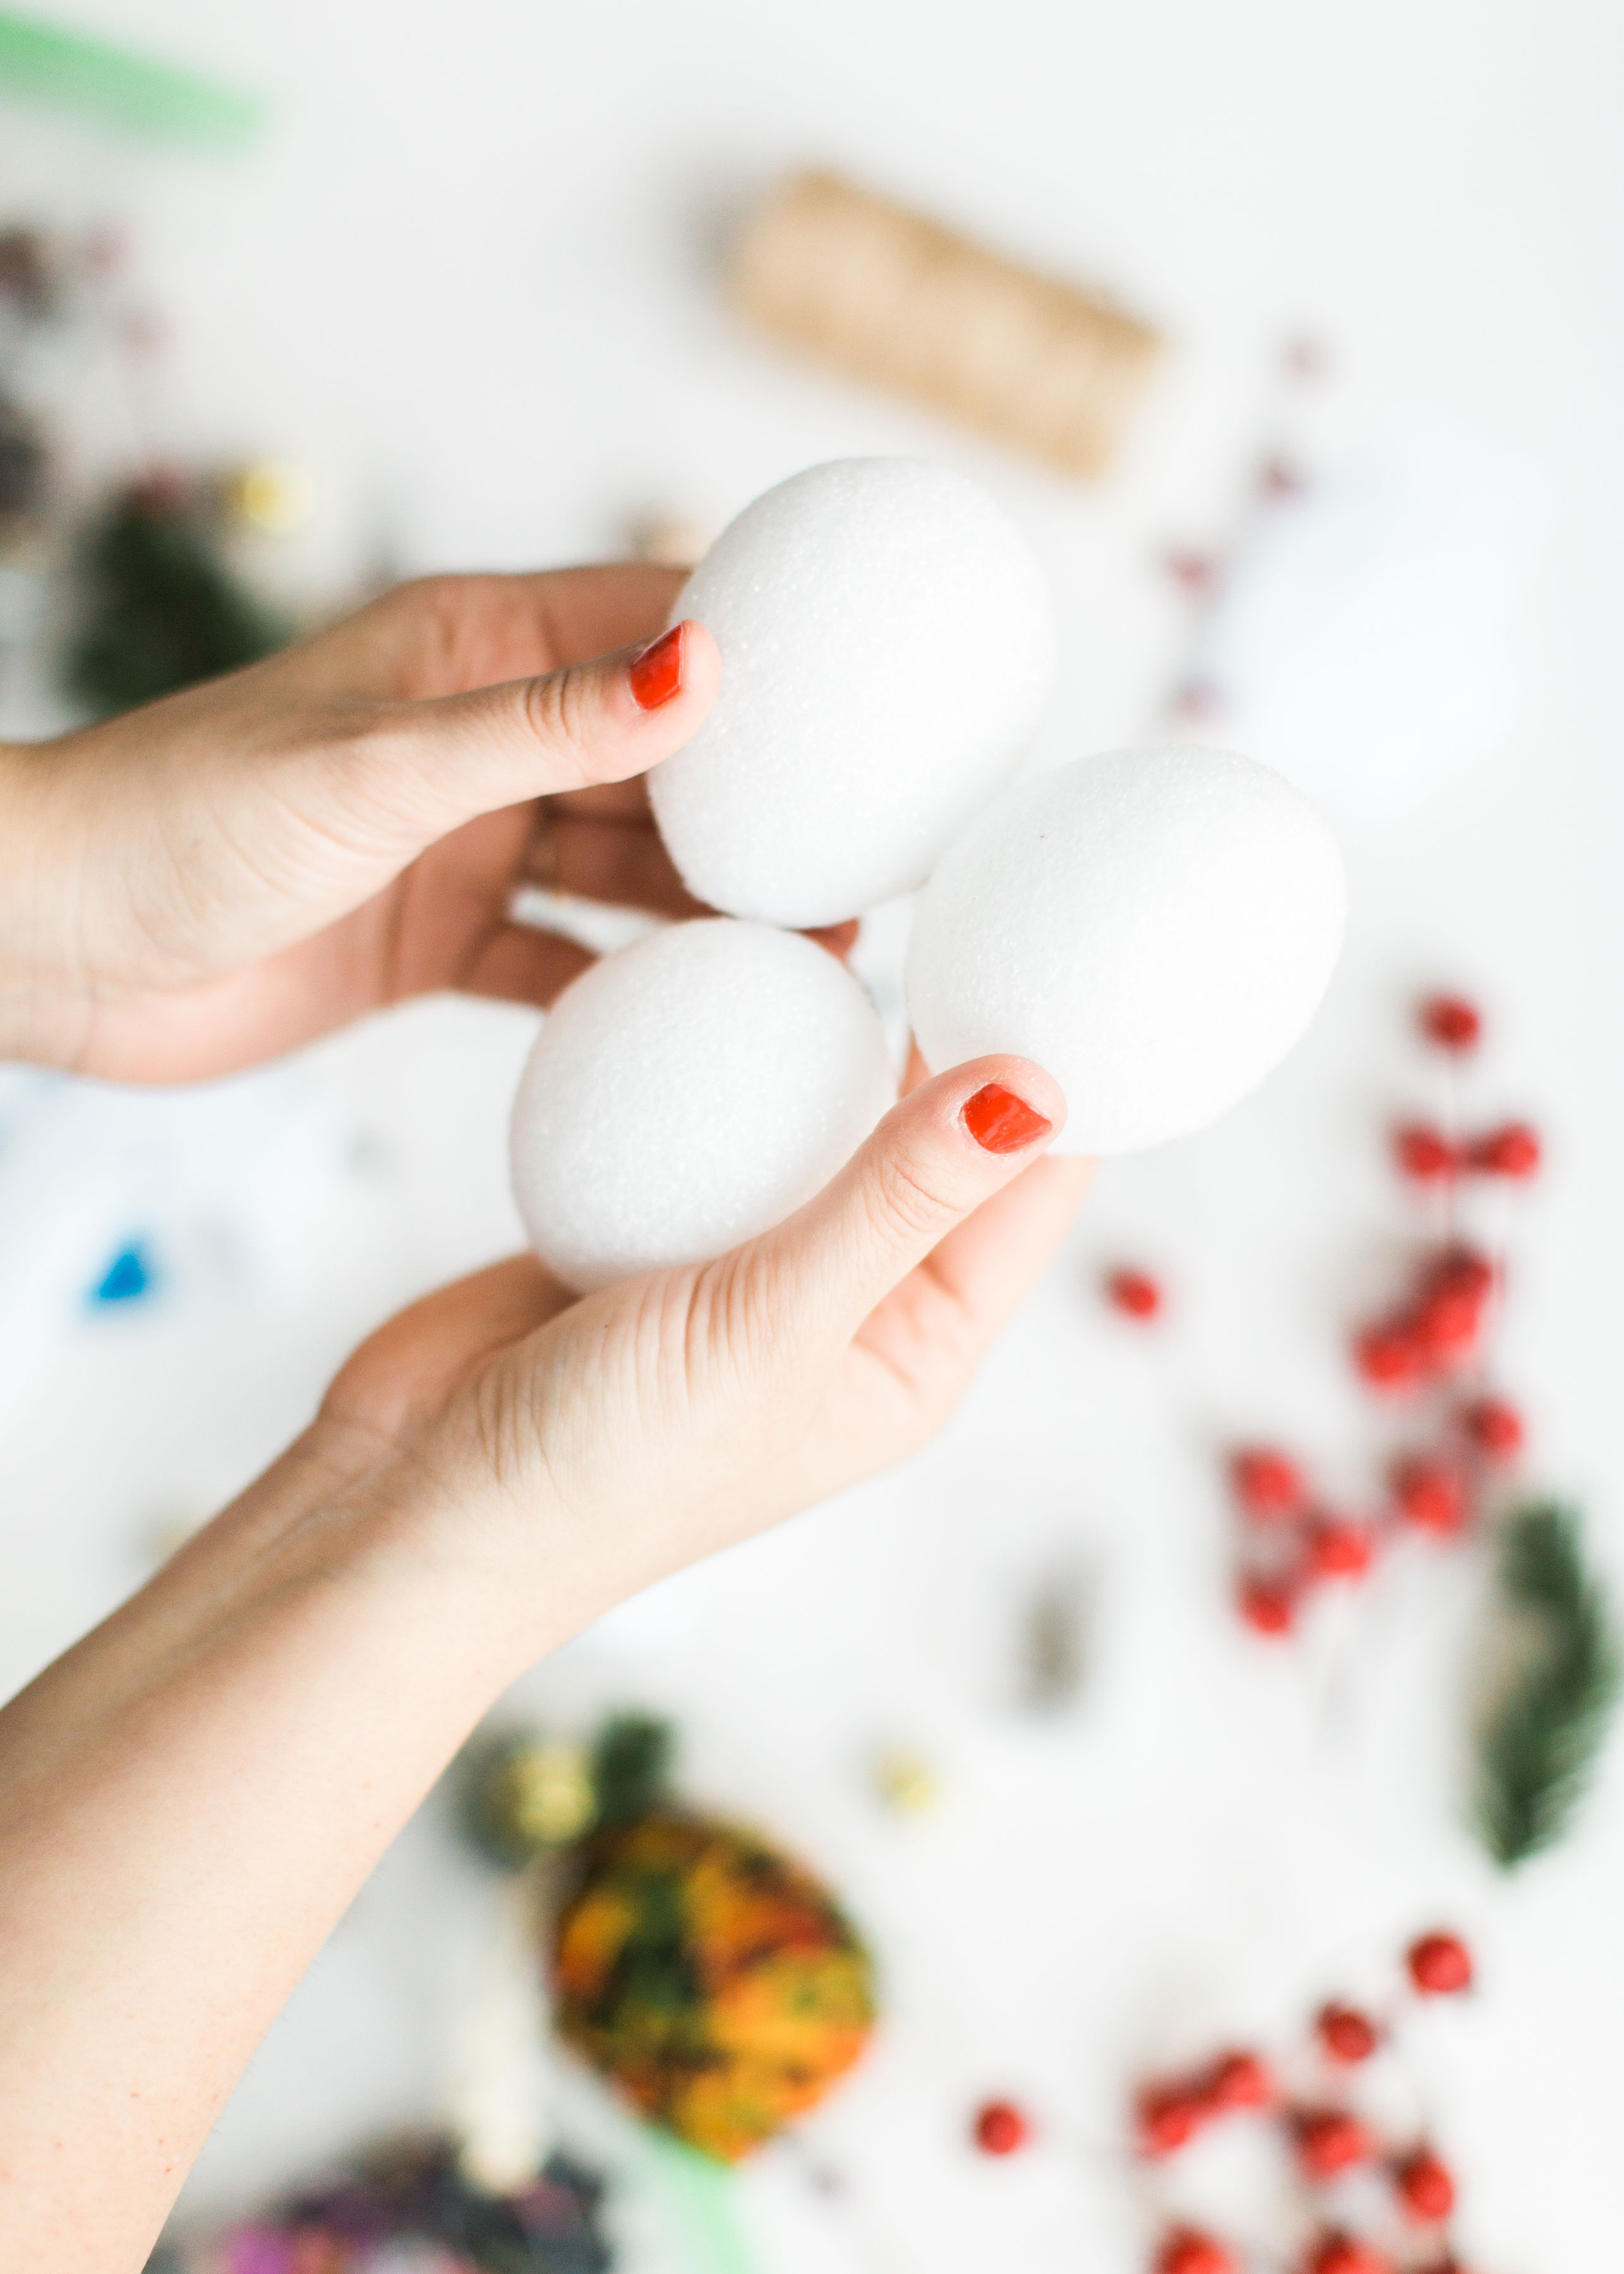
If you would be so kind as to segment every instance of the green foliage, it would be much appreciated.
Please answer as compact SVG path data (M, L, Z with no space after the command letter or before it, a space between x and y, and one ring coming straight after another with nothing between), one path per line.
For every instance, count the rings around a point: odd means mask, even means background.
M663 1796L669 1781L674 1751L674 1733L669 1722L644 1714L628 1713L613 1716L601 1729L592 1750L591 1770L598 1805L598 1821L602 1824L623 1824L645 1813Z
M1620 1653L1603 1596L1584 1565L1577 1517L1558 1504L1544 1503L1526 1507L1511 1519L1503 1540L1499 1575L1503 1600L1533 1630L1530 1662L1486 1721L1480 1740L1477 1816L1481 1836L1497 1861L1508 1869L1558 1841L1568 1826L1599 1750L1620 1684Z
M286 643L292 629L240 586L217 555L199 517L182 501L150 485L121 493L89 533L82 555L83 614L79 632L67 659L68 690L103 715L123 711L259 659Z

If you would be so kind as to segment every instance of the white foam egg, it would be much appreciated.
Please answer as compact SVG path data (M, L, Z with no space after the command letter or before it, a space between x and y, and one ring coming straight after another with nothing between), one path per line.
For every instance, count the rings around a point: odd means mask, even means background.
M730 914L799 928L838 922L921 885L955 834L1007 779L1033 732L1054 674L1053 613L1042 575L1022 537L979 486L944 466L901 457L839 461L807 469L759 497L723 531L680 596L672 618L703 621L720 645L724 677L716 705L689 742L650 776L654 817L679 871L695 897Z
M1312 805L1277 773L1241 756L1202 748L1162 748L1090 756L1006 790L951 847L918 900L906 968L909 1013L922 1055L934 1072L995 1050L1030 1056L1059 1082L1069 1117L1056 1151L1107 1155L1149 1147L1208 1124L1258 1085L1306 1028L1335 965L1345 924L1345 876L1336 842Z
M644 1272L709 1259L775 1224L814 1195L848 1158L897 1096L881 1024L862 988L831 953L799 935L754 923L717 918L673 925L594 964L562 993L545 1017L517 1088L511 1128L512 1183L534 1249L564 1283L583 1292Z

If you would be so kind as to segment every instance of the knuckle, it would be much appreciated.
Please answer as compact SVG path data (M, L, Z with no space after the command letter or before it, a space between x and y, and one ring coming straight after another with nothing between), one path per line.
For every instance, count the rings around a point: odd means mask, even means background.
M527 681L523 699L525 723L531 733L552 751L574 761L583 776L590 777L595 706L584 674L573 667Z
M870 1216L877 1231L888 1239L914 1240L939 1231L959 1213L956 1200L943 1178L905 1153L883 1158L868 1192Z

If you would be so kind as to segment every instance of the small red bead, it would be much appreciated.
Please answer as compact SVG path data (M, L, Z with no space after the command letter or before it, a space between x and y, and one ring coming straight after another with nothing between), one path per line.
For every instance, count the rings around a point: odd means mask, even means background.
M1322 2237L1311 2249L1305 2263L1305 2274L1392 2274L1391 2261L1357 2239L1339 2233Z
M1323 1580L1340 1579L1357 1580L1367 1575L1374 1560L1375 1539L1369 1527L1342 1518L1321 1518L1311 1527L1306 1543L1307 1568L1311 1577Z
M1472 1984L1474 1969L1470 1953L1458 1936L1440 1931L1419 1938L1409 1949L1405 1962L1415 1989L1424 1995L1455 1995L1467 1991Z
M1428 998L1420 1005L1419 1023L1425 1037L1439 1046L1456 1052L1472 1049L1481 1037L1482 1020L1477 1007L1466 998L1440 993Z
M1410 1524L1440 1537L1453 1536L1463 1527L1470 1509L1463 1480L1458 1472L1442 1461L1423 1455L1402 1459L1395 1467L1392 1480L1394 1496L1400 1512Z
M1454 1175L1461 1164L1455 1148L1439 1129L1430 1124L1409 1124L1395 1129L1393 1138L1394 1155L1403 1175L1417 1181L1438 1181Z
M977 2112L973 2127L975 2144L986 2154L1001 2157L1015 2153L1028 2143L1032 2129L1028 2118L1016 2105L1004 2101L990 2101Z
M1357 1337L1354 1346L1355 1365L1362 1378L1372 1387L1384 1389L1401 1389L1413 1385L1425 1371L1424 1354L1414 1333L1406 1321L1390 1320L1365 1330Z
M1255 2052L1241 2049L1223 2055L1214 2063L1207 2078L1204 2097L1214 2106L1227 2112L1259 2110L1272 2106L1277 2095L1274 2075L1267 2062Z
M1518 1179L1531 1177L1540 1167L1543 1149L1537 1132L1526 1123L1509 1123L1470 1142L1465 1152L1466 1165L1480 1172Z
M1268 1447L1248 1447L1238 1450L1231 1457L1229 1475L1232 1491L1238 1504L1250 1516L1265 1520L1288 1517L1303 1508L1306 1496L1304 1480L1297 1465L1285 1454Z
M1234 2274L1236 2262L1229 2252L1210 2234L1187 2228L1177 2230L1164 2240L1154 2261L1155 2274Z
M1456 2190L1450 2171L1431 2150L1422 2148L1405 2158L1395 2170L1395 2185L1405 2210L1418 2222L1437 2222L1448 2218L1455 2207Z
M1327 2054L1338 2063L1351 2066L1362 2063L1373 2056L1380 2041L1380 2032L1372 2021L1358 2009L1332 2002L1322 2008L1315 2021L1316 2032Z
M1289 1633L1295 1623L1297 1605L1295 1590L1282 1581L1253 1577L1243 1580L1238 1590L1237 1605L1244 1622L1259 1635L1274 1638Z
M1462 1428L1471 1442L1494 1460L1511 1460L1522 1449L1525 1435L1524 1424L1519 1412L1506 1400L1492 1397L1477 1400L1462 1408L1460 1418Z
M1109 1300L1120 1312L1136 1320L1147 1321L1158 1315L1163 1306L1163 1293L1159 1283L1145 1273L1133 1269L1123 1268L1113 1271L1108 1277L1106 1290Z
M1184 2085L1149 2088L1140 2097L1137 2112L1140 2152L1154 2157L1173 2153L1185 2146L1217 2112L1200 2095Z
M1374 2146L1364 2124L1346 2111L1325 2109L1298 2112L1293 2124L1297 2152L1305 2172L1315 2180L1328 2179L1370 2161Z

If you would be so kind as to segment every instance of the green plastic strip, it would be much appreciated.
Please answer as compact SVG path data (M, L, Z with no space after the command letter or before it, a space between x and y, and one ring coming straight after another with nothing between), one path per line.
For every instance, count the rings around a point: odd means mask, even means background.
M650 2130L648 2138L652 2158L679 2218L695 2274L762 2274L760 2263L749 2247L738 2215L735 2177L728 2166L667 2136Z
M73 110L105 127L147 139L234 151L244 149L259 134L270 109L261 96L223 87L178 67L0 10L0 90Z

